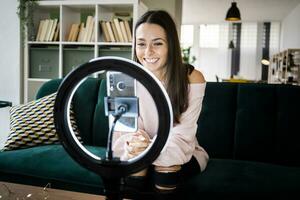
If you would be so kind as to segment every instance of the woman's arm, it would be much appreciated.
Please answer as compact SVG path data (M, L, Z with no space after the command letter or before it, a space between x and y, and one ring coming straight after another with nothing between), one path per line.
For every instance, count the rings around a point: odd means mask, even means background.
M196 83L204 83L206 82L204 77L202 73L199 71L195 69L194 69L190 75L189 76L189 81L191 84Z
M190 160L195 150L196 140L197 123L201 110L202 106L202 102L204 95L206 85L205 80L201 72L194 70L189 76L190 85L189 92L189 105L187 109L181 116L180 120L180 124L175 125L170 131L170 135L168 141L160 155L157 159L153 164L159 166L163 166L182 165Z

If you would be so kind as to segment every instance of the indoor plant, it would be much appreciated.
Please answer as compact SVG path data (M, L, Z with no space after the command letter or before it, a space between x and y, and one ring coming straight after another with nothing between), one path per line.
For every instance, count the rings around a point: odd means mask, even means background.
M17 9L17 13L20 20L20 23L21 39L24 41L26 34L26 27L29 27L28 30L29 31L27 36L32 37L30 38L34 37L33 26L33 20L34 10L37 5L39 0L18 0L19 2L18 8Z

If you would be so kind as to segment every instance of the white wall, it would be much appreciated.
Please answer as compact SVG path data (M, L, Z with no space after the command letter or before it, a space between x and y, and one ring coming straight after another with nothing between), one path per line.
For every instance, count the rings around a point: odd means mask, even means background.
M18 17L16 13L18 4L18 0L1 0L0 13L0 25L1 29L0 34L0 56L1 54L0 63L0 100L4 100L11 101L15 104L20 104L20 47L19 26L19 22ZM2 145L3 141L7 134L9 129L9 108L0 108L0 150Z
M300 4L292 10L289 15L287 15L282 22L281 31L281 40L280 49L281 51L286 49L289 48L300 48Z
M167 11L173 18L176 24L178 32L179 35L180 33L180 26L182 23L182 0L146 0L142 0L149 10L154 9L162 9Z

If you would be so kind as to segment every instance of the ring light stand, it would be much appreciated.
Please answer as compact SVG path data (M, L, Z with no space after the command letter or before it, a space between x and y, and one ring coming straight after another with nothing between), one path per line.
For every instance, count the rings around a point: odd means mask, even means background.
M116 57L103 57L94 59L87 63L81 65L74 70L65 77L58 90L54 108L54 117L55 127L58 133L62 145L72 158L84 167L96 173L101 176L103 180L107 199L121 199L120 182L122 177L124 177L141 170L151 164L157 158L164 146L168 138L170 129L172 127L173 119L172 107L168 96L164 88L158 79L144 67L137 63L127 59ZM159 118L159 123L156 138L148 151L135 158L130 161L124 161L107 159L98 157L87 150L78 140L72 129L69 117L69 112L72 98L76 90L85 79L92 74L103 70L110 71L118 71L127 74L141 83L149 91L156 105Z

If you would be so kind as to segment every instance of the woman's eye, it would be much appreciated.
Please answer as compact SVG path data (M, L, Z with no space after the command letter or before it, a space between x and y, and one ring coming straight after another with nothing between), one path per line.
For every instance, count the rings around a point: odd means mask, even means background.
M145 43L137 43L137 46L141 47L145 46Z
M156 46L159 46L164 44L162 42L158 42L153 44Z

